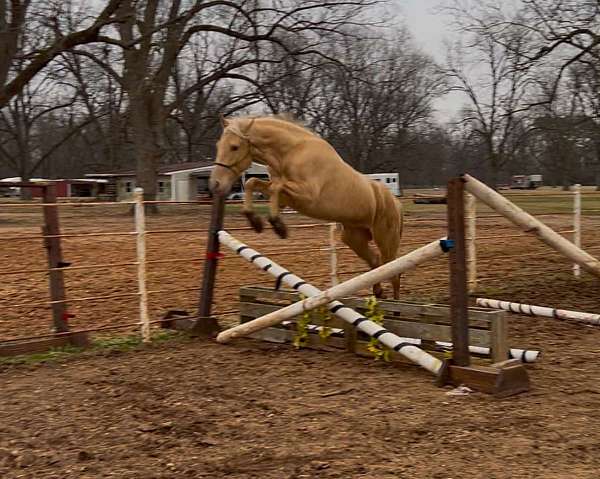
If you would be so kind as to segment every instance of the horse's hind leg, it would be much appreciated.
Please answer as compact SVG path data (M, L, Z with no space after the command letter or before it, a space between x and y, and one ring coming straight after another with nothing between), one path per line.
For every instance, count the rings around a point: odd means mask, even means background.
M381 263L379 254L368 244L371 239L371 233L369 229L363 228L349 227L343 226L342 241L348 246L362 259L368 264L371 269L378 267ZM383 297L383 289L380 283L378 283L373 285L373 294L379 298Z

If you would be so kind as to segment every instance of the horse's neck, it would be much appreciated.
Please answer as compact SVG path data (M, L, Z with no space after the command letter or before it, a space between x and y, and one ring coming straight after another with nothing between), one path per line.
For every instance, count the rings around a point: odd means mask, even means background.
M256 125L255 133L251 139L252 143L256 150L254 157L255 161L268 167L275 171L279 171L282 165L283 159L287 153L301 142L301 140L296 133L278 125L269 124L267 125Z

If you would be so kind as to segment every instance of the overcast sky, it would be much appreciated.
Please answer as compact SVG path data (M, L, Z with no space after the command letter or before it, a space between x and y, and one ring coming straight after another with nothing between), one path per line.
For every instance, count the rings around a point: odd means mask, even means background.
M435 7L440 4L440 0L395 0L401 9L401 16L410 30L418 46L424 51L433 56L438 63L444 63L446 56L446 50L443 39L452 37L452 32L447 23L447 18L440 14L435 13ZM436 107L438 111L436 117L442 121L448 121L458 110L463 100L460 95L455 93L447 96L437 102Z

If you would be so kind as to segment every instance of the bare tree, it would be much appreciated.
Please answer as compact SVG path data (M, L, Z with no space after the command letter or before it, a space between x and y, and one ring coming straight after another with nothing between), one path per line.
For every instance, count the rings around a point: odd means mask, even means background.
M411 135L406 133L415 130L430 118L433 100L445 92L445 83L442 72L431 59L417 50L406 32L402 31L390 39L370 40L366 34L367 39L357 42L348 41L341 44L334 50L336 56L344 59L345 67L330 66L324 82L323 93L316 99L313 123L342 153L347 160L362 171L380 168L384 163L384 150L389 148L397 150L395 168L402 168L402 156Z
M72 6L71 1L48 2L41 0L0 0L0 108L5 107L11 98L19 94L33 78L60 54L78 46L99 42L111 42L112 40L102 35L102 31L119 20L117 13L122 0L108 0L104 8L96 16L87 14L90 5L86 5L86 15L81 15L80 21L75 26L71 21L73 16L67 15ZM19 64L19 68L15 68L15 64ZM26 41L28 36L30 41Z
M536 0L522 0L522 6L519 20L512 23L530 36L533 47L530 54L525 57L526 62L535 62L551 57L560 63L559 79L565 73L571 65L583 61L592 61L597 63L600 58L600 4L596 1Z
M590 140L590 148L593 152L593 160L590 164L594 171L594 182L596 189L600 191L600 63L582 60L569 69L569 76L568 87L574 96L578 109L578 114L583 116L587 120L580 125L581 129L588 132Z
M121 72L109 65L95 52L88 49L77 49L73 53L89 57L104 67L127 93L129 123L136 152L137 183L144 188L147 200L154 198L156 193L156 172L159 163L169 151L166 135L167 119L177 115L189 97L218 82L245 81L253 84L256 65L282 61L285 56L318 54L320 45L329 36L342 34L342 26L358 21L365 8L376 3L376 0L332 0L326 3L313 1L308 2L248 1L236 2L224 1L144 1L122 0L116 14L122 19L115 27L117 35L110 43L122 46L123 64ZM204 38L210 54L193 84L177 89L172 74L180 58L193 58L190 48L193 39ZM278 58L264 56L264 47L274 43L280 46L285 54ZM312 42L299 48L293 41L300 34L312 37Z
M466 101L460 121L467 123L485 148L485 160L489 170L489 181L493 186L498 182L500 173L514 157L515 153L525 139L528 131L525 114L532 94L537 91L532 79L530 69L522 67L522 56L529 47L529 38L518 29L508 27L499 32L493 28L500 19L506 18L498 6L476 3L468 1L456 0L447 9L453 16L459 32L463 35L465 44L458 44L448 57L447 66L447 74L453 83L452 90L463 93Z
M91 121L78 114L74 107L77 101L77 92L65 86L55 73L48 72L25 86L21 92L12 98L4 110L0 111L0 162L4 162L17 175L26 181L59 149ZM42 129L46 132L54 130L52 135L42 135ZM24 188L23 193L29 192Z

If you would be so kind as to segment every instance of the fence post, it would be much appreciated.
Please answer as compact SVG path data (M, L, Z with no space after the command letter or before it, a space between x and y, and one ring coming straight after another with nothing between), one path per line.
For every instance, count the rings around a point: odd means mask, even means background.
M460 178L453 178L448 182L447 197L448 239L455 241L453 247L449 252L450 274L450 306L452 321L451 327L453 347L452 363L458 366L470 366L468 323L468 292L467 285L465 241L464 194L464 180Z
M574 232L573 237L573 242L576 247L581 248L581 184L576 184L572 186L573 196L573 223L574 221L573 228ZM581 273L581 269L579 264L573 264L573 273L575 277L579 277Z
M191 333L196 334L211 335L219 330L219 327L216 318L211 317L212 305L214 294L214 288L218 264L220 244L218 237L218 233L223 227L225 208L225 197L221 195L214 195L213 200L205 260L198 312L198 318L191 329Z
M338 284L337 269L337 247L336 238L335 234L337 225L334 223L329 226L330 257L330 268L331 286L334 286Z
M68 322L69 315L67 311L66 296L63 271L59 269L69 265L63 261L62 254L59 219L57 206L51 204L57 204L56 184L48 184L42 187L43 193L43 212L44 222L43 231L45 248L47 249L47 255L49 270L49 276L50 296L52 303L53 322L55 332L63 333L69 331Z
M477 288L477 272L476 249L476 199L471 193L465 193L465 208L466 230L465 238L466 244L466 256L468 281L467 279L469 293L474 293Z
M134 191L135 211L136 243L138 282L140 317L141 333L143 342L148 342L151 340L150 331L150 320L148 310L148 297L146 281L146 250L145 227L145 217L144 190L136 187Z

